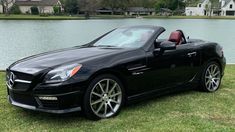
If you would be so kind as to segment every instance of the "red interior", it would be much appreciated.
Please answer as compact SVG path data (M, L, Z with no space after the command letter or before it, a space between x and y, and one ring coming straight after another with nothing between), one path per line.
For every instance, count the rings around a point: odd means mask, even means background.
M169 38L169 41L177 43L175 44L178 45L182 42L182 33L178 31L173 31L175 32L172 32Z

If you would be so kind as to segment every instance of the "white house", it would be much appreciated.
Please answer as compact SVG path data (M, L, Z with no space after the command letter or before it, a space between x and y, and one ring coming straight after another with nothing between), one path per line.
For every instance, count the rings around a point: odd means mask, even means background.
M210 15L210 11L207 9L210 9L211 5L211 4L210 0L200 0L200 4L199 2L196 7L187 7L185 8L185 12L186 16L206 16Z
M0 7L0 13L3 13L3 8L1 4Z
M125 13L125 15L131 15L129 16L136 15L155 15L155 9L153 8L137 7L129 7Z
M221 16L235 16L235 1L233 0L220 0L221 6Z
M15 3L17 5L18 5L22 13L26 14L27 13L31 13L31 7L35 6L36 7L38 8L40 13L47 13L51 14L54 13L54 9L52 8L55 6L59 6L62 10L62 5L60 1L58 0L16 0Z

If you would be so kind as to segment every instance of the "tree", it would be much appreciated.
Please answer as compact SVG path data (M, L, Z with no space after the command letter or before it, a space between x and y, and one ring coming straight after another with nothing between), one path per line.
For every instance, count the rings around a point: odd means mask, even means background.
M79 0L78 2L78 6L82 8L79 8L84 11L85 15L85 18L88 19L89 19L91 14L95 12L98 7L100 7L100 0Z
M21 14L21 11L18 5L14 4L13 5L10 10L10 13L13 14Z
M155 7L157 11L158 10L161 8L167 8L173 10L181 9L185 7L185 2L184 4L183 0L159 0L155 3Z
M102 2L101 2L103 6L111 8L112 12L112 16L114 14L114 10L119 7L120 7L120 1L116 0L102 0ZM122 2L123 2L123 1L122 0Z
M214 12L218 13L216 14L219 15L220 5L220 4L218 0L210 0L211 4L210 9L210 18L214 13Z
M0 4L2 5L3 9L3 13L6 13L4 14L9 15L9 9L11 5L13 5L14 0L0 0Z
M78 4L78 0L67 0L64 2L65 8L65 12L66 12L72 15L75 14L77 14L79 10Z
M60 15L61 13L61 8L58 6L53 6L54 14L55 15Z

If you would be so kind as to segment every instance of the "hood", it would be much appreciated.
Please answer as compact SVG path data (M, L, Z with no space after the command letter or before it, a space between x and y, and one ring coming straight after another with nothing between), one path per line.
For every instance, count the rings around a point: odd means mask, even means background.
M60 50L48 52L32 56L25 58L16 62L9 67L10 70L14 71L25 72L23 73L33 74L43 70L45 70L49 68L53 68L67 63L72 63L73 61L76 63L81 63L85 61L87 59L97 58L97 57L105 55L114 54L118 52L123 51L123 49L117 48L109 48L93 47L81 48L75 47L73 48L72 48Z

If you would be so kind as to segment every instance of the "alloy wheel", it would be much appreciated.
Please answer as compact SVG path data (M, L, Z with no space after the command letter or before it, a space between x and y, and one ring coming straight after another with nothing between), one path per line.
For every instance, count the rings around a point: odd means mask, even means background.
M122 99L122 95L123 97L122 91L118 83L115 81L111 79L102 79L94 85L90 94L90 106L92 110L95 115L101 118L107 118L112 116L117 112L121 105Z
M206 70L205 77L205 85L208 91L212 92L216 91L219 87L221 79L221 72L219 66L215 64L211 64L211 66L210 64Z

